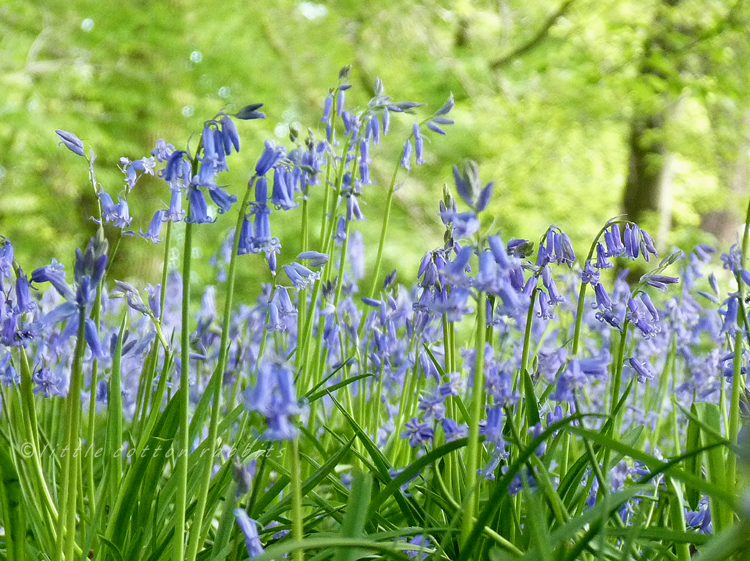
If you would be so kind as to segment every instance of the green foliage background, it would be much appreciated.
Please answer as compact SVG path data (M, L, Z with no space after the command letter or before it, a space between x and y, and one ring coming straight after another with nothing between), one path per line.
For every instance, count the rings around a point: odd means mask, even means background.
M748 7L740 0L662 0L419 1L387 0L369 3L342 0L320 3L291 1L265 2L172 0L167 2L11 1L0 7L0 233L13 240L19 260L29 271L55 257L66 264L95 229L90 219L95 203L84 160L57 146L55 128L73 131L96 150L98 179L114 197L123 184L117 159L144 157L160 137L179 147L219 110L263 101L268 120L241 124L242 152L230 160L229 190L240 194L266 137L284 141L290 122L317 130L323 99L342 65L353 64L349 104L363 105L372 94L372 83L378 75L394 99L425 102L430 113L453 91L457 104L447 138L435 138L426 146L427 164L413 169L398 196L385 257L387 269L398 267L407 283L424 251L441 243L442 229L436 211L443 183L451 181L450 167L466 157L479 160L484 181L497 180L496 194L491 207L505 237L538 237L551 222L568 232L581 253L604 220L619 213L628 165L629 124L636 114L674 106L674 116L661 133L676 161L673 188L673 229L665 245L712 241L712 236L696 230L712 214L736 221L745 194L748 152ZM360 223L372 261L388 182L412 121L401 115L385 143L374 151L373 177L378 182L364 194L366 222ZM156 282L162 251L141 238L124 240L114 277ZM144 227L168 195L162 183L144 177L130 203L135 228ZM274 229L284 245L282 264L297 255L299 212L275 215ZM222 216L217 227L197 229L204 262L235 218ZM267 275L254 260L242 273L246 281ZM644 45L655 36L670 48L645 52ZM660 74L643 74L644 56ZM204 267L201 281L212 282L212 273Z

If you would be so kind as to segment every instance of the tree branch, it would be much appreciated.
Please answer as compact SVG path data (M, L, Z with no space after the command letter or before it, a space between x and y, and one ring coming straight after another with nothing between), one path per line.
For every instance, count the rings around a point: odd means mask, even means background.
M522 55L533 49L545 39L549 31L561 16L568 10L575 0L564 0L557 10L548 17L542 26L530 40L490 63L490 68L495 70L503 66Z

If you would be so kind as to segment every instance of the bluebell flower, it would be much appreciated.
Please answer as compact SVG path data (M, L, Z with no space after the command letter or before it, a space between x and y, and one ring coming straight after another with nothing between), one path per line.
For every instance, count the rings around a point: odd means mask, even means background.
M170 158L174 151L174 147L171 143L167 143L164 139L159 139L156 143L155 148L151 150L151 154L158 162L162 162L166 161Z
M164 219L173 222L177 222L181 221L185 214L185 212L182 208L182 190L179 187L171 189L170 204Z
M222 214L230 210L232 205L237 201L237 196L228 194L225 190L219 187L209 188L209 194L213 202L217 205L219 214Z
M190 190L190 204L189 211L190 213L186 220L189 223L199 224L204 223L213 223L216 219L212 220L208 214L207 204L204 196L200 189L193 187Z
M410 165L412 150L412 144L410 139L407 139L404 144L402 156L400 163L401 166L408 170L410 169Z
M596 258L595 267L599 269L608 269L613 268L614 265L607 260L608 254L601 242L598 242L596 248Z
M119 203L115 205L111 214L107 218L111 219L114 226L123 229L129 226L132 221L129 213L128 200L118 196Z
M604 234L605 243L607 247L607 257L617 257L625 253L626 249L622 242L620 229L617 223L614 223Z
M433 427L427 422L420 422L415 418L410 420L404 425L404 429L401 433L401 438L408 439L409 444L412 448L416 448L425 444L432 440L434 433Z
M85 152L83 148L83 143L80 138L73 134L62 130L56 130L56 134L61 140L60 144L64 144L69 150L76 154L80 156L85 156Z
M347 206L346 219L350 221L361 221L365 219L365 218L359 206L358 198L355 194L351 193L347 196Z
M599 283L600 274L598 270L593 267L590 261L587 261L582 272L582 282L588 284L595 285Z
M434 119L429 121L426 124L428 128L432 131L437 133L441 135L446 135L446 134L445 130L440 127L435 121Z
M666 292L668 284L675 284L679 282L679 278L658 274L650 275L645 278L646 284L653 287Z
M733 293L727 298L724 303L726 306L726 311L720 311L718 312L724 316L721 332L733 334L740 330L737 322L739 306L738 301L738 293Z
M255 187L254 191L255 197L255 202L262 207L266 205L268 198L268 186L267 181L265 177L262 176L255 179Z
M139 231L140 235L146 239L151 241L154 243L160 243L164 239L159 237L162 223L165 219L166 211L162 210L157 210L152 219L146 232L144 233L141 228Z
M454 419L445 418L441 421L441 425L445 438L446 443L454 441L468 436L469 432L468 426L464 424L459 425Z
M421 534L409 540L408 544L416 546L422 548L430 548L430 540L428 536ZM405 552L411 559L418 558L422 561L425 559L430 552L426 551L413 551L405 548Z
M636 225L628 223L626 226L624 234L624 239L625 255L631 259L636 259L639 255L639 244L640 240L638 235L639 231Z
M428 421L432 420L437 421L443 421L445 414L444 397L438 394L432 394L421 396L419 400L418 409L422 411L424 420Z
M457 240L470 237L479 230L480 222L473 211L463 212L458 213L450 211L441 212L441 218L452 227L452 233Z
M183 151L178 150L173 152L169 157L167 164L161 173L162 177L166 182L170 183L178 179L182 179L184 183L189 183L189 178L184 177L184 173L183 160L186 153Z
M274 167L283 156L284 152L283 148L275 146L271 141L266 141L264 150L256 164L255 171L256 175L260 176L264 176L268 171Z
M330 116L331 110L333 107L333 94L330 94L325 98L323 112L322 116L320 120L321 123L328 123Z
M244 536L247 551L250 559L255 558L263 554L264 550L261 543L257 529L256 522L248 516L247 512L241 508L236 508L234 512L238 526L242 532Z
M99 339L95 322L91 319L87 319L85 323L85 338L88 345L91 350L94 359L99 360L107 357L99 340Z
M292 177L287 178L288 174L283 167L278 166L274 168L274 181L271 202L276 209L287 210L298 207L294 200L293 184L291 186Z
M226 155L230 155L233 147L236 152L240 152L240 139L236 128L232 120L225 114L220 121L224 150Z
M18 313L21 314L35 310L35 305L31 298L29 283L29 280L20 267L19 268L17 278L15 285L16 297L16 305Z
M284 265L283 268L293 285L298 289L304 289L312 282L320 278L320 273L317 273L298 263L294 262L288 265Z
M10 361L11 353L8 352L0 362L0 382L6 387L14 386L20 383L20 377L17 373L14 367Z
M315 251L307 251L300 253L297 257L297 259L310 261L310 266L315 267L320 267L324 265L328 262L329 258L328 254L322 253Z
M373 115L368 124L368 137L371 137L374 144L378 145L380 142L380 124L379 119L377 115Z
M593 306L593 307L603 311L610 311L612 308L612 302L603 285L597 282L594 286L596 301Z
M627 362L633 369L637 375L638 381L642 383L648 380L652 380L654 376L653 370L648 362L642 362L634 357L630 357Z
M53 396L64 397L67 392L67 381L49 368L41 368L32 375L32 379L35 384L33 392L36 395L42 394L44 398L49 398Z
M244 120L265 119L265 114L258 110L263 107L263 103L253 103L255 104L250 104L244 107L233 116L239 119Z
M238 255L242 255L257 252L253 246L254 231L252 221L245 215L240 231L239 236L240 236L238 244Z

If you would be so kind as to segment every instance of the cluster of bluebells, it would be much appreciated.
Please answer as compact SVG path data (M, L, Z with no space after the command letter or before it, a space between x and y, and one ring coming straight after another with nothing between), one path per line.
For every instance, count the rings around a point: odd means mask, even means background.
M522 428L529 441L571 413L600 412L607 401L613 371L619 370L650 388L661 381L669 352L681 361L686 373L674 386L666 385L681 406L695 399L718 402L723 382L733 374L734 349L726 345L727 336L746 331L741 283L750 285L741 250L735 245L720 259L739 287L722 301L716 274L704 275L716 251L705 244L694 248L683 268L681 293L671 294L679 278L664 274L682 255L673 254L631 286L626 268L612 276L607 271L639 258L648 263L658 255L652 237L637 225L620 218L608 221L580 269L569 235L555 225L547 229L537 243L485 231L495 183L481 183L478 165L470 161L452 169L457 200L446 187L438 212L445 229L444 244L424 254L413 286L398 285L395 270L379 282L372 297L359 295L359 284L366 276L363 238L351 225L365 218L359 203L374 182L370 170L376 145L390 132L392 113L412 114L421 104L391 100L378 79L374 96L361 112L347 109L348 69L344 70L323 104L321 139L311 130L303 141L295 128L290 133L291 148L267 141L249 177L246 205L240 208L239 232L229 231L213 260L224 283L235 236L239 255L263 255L274 281L263 285L255 302L238 305L229 319L229 350L223 379L225 395L241 399L253 416L253 434L263 441L292 440L300 436L299 425L336 417L339 404L368 404L368 411L356 411L373 442L394 459L395 475L413 455L469 436L468 420L460 407L481 391L482 478L495 479L506 474L516 441L508 427L524 403L519 378L525 373L538 390L540 421ZM164 336L181 329L181 277L173 270L163 286L145 286L145 298L134 284L119 280L103 281L109 259L104 224L132 235L128 197L144 174L167 182L170 198L138 233L151 242L161 243L163 223L213 224L216 215L228 212L238 200L217 179L228 167L227 158L241 147L234 120L264 118L255 103L232 115L222 112L204 124L195 153L160 140L147 158L119 160L125 179L116 202L96 181L90 156L91 179L101 205L98 233L76 257L71 285L61 264L55 261L26 275L15 259L10 241L0 237L0 381L7 387L18 383L16 351L21 346L32 358L34 393L42 398L66 397L75 333L85 333L87 364L97 360L106 372L120 343L125 417L132 420L144 390L139 374L151 349L170 389L174 389L179 360L167 361L177 342ZM330 240L289 260L271 229L273 211L290 212L315 195L315 187L330 194ZM206 287L190 338L190 400L195 405L201 400L221 353L215 286ZM453 97L424 121L415 121L400 153L400 169L425 162L424 142L431 134L444 135L454 103ZM264 551L256 524L242 508L234 511L251 559ZM482 385L472 383L478 360L473 334L478 302L484 302L485 334ZM637 402L627 408L625 424L654 427L659 417L653 403ZM621 462L606 475L613 492L645 473L642 466ZM709 505L703 502L686 516L689 527L711 532ZM317 411L298 400L303 393L336 385L346 387L320 399ZM536 484L533 472L525 468L512 479L510 495ZM83 142L71 133L57 131L61 144L84 158ZM108 401L106 379L85 391L103 409ZM589 508L599 496L598 479L584 476ZM592 285L580 318L575 318L579 285ZM131 325L120 342L118 317L127 305ZM633 499L620 510L621 521L629 524L639 503ZM248 492L250 475L238 470L238 499ZM576 335L573 318L583 323L580 351L574 352L570 343ZM621 365L613 362L619 344L628 350ZM428 548L431 538L417 535L410 543ZM549 460L545 442L533 450L540 459ZM301 314L310 319L311 331L302 332ZM101 323L92 310L101 296ZM460 343L445 340L455 327ZM715 307L701 307L693 292ZM302 372L299 364L312 364L313 373ZM42 284L49 283L53 290L40 294ZM653 288L666 296L652 299ZM714 348L704 353L706 339ZM355 376L359 383L342 385Z

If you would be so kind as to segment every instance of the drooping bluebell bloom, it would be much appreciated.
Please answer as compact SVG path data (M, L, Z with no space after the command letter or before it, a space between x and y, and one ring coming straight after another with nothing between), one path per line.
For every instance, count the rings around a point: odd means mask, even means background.
M650 364L646 361L642 362L634 357L630 357L627 362L633 369L637 375L638 381L642 383L648 380L652 380L654 378L654 374Z
M107 357L99 340L99 339L95 322L91 319L87 319L85 323L85 335L86 341L92 353L93 359L100 360Z
M248 105L244 107L233 116L239 119L244 120L265 119L265 114L259 111L263 106L263 103L254 103Z
M469 432L468 426L464 424L459 425L454 419L445 418L441 421L441 425L445 438L446 443L454 441L468 436Z
M612 302L603 285L597 282L594 286L596 301L592 306L602 311L611 311L612 307Z
M350 193L347 197L347 206L346 219L350 221L352 220L357 221L366 220L359 206L358 197L354 193Z
M255 171L256 175L263 176L278 163L284 154L284 150L282 147L278 147L269 141L266 141L264 150L256 164Z
M162 210L157 210L152 219L146 232L139 228L139 232L142 237L155 243L160 243L163 238L159 237L161 226L165 219L166 211Z
M658 289L664 292L667 290L667 285L679 283L679 278L664 275L654 274L655 275L650 275L645 278L645 281L648 285Z
M307 251L300 253L297 257L297 259L302 260L306 260L310 261L310 266L315 267L320 267L324 265L328 262L329 258L328 254L322 253L315 251Z
M274 181L271 202L277 210L289 210L298 206L294 199L293 185L291 184L292 178L282 166L278 166L274 168Z
M32 379L35 384L33 392L36 395L42 394L44 398L49 398L53 396L64 397L67 392L67 383L62 377L52 370L48 368L41 368L32 375Z
M438 125L435 121L435 119L432 119L426 123L427 127L432 131L437 133L441 135L446 135L446 134L445 130Z
M417 418L413 418L404 425L404 429L401 433L401 438L407 439L411 448L416 448L430 442L435 434L431 424L424 422L419 422Z
M582 272L582 282L588 284L595 285L599 283L600 274L598 270L593 267L590 261L587 261Z
M237 195L231 195L220 187L209 188L209 194L213 202L217 205L219 214L222 214L230 210L232 205L237 201Z
M378 145L380 142L380 124L379 119L377 115L373 115L368 124L368 137L371 137L374 144Z
M295 262L288 265L284 265L283 268L295 288L300 289L304 289L312 282L320 278L320 273L316 273L300 264Z
M412 150L412 144L410 139L407 139L404 144L402 156L400 163L401 166L408 170L410 169L410 165Z
M333 106L333 94L329 94L326 98L324 102L323 114L320 120L321 123L327 123L330 119L331 110Z
M479 219L473 211L463 212L458 212L446 211L441 213L441 217L444 222L452 226L452 232L456 240L471 237L479 229L480 225Z
M104 191L101 191L98 195L102 209L102 219L107 223L111 220L113 220L116 213L115 205L110 195ZM98 223L98 219L94 221Z
M164 219L173 222L177 222L181 221L185 214L185 212L182 208L182 190L179 187L171 189L170 204Z
M61 140L60 144L64 144L69 150L76 154L80 156L85 156L85 152L83 147L83 143L80 138L73 134L62 130L56 130L56 134Z
M132 220L129 213L129 209L127 199L118 196L119 203L114 206L112 213L109 217L112 221L113 225L118 228L125 228L129 227Z
M184 177L183 173L184 169L183 164L183 160L186 153L183 151L179 150L173 152L169 157L166 167L162 170L161 175L166 182L170 183L178 179L182 179L184 183L189 183L189 178Z
M15 285L16 297L16 305L18 313L21 314L35 310L35 304L32 300L31 297L28 277L24 273L23 271L19 266L17 278Z
M151 150L151 155L155 158L157 162L163 162L168 160L174 152L174 144L168 143L163 139L159 139L156 143L155 148Z
M224 115L220 121L224 150L226 155L231 155L232 146L236 152L240 152L240 139L236 128L231 118L226 115Z
M608 254L601 242L598 242L596 248L596 258L595 267L599 269L610 269L614 266L608 259Z
M640 241L639 236L639 230L636 225L629 223L625 226L624 239L625 255L631 259L636 259L639 255L639 245Z
M262 176L255 179L255 188L254 192L255 196L255 201L258 205L262 206L266 206L268 198L268 186L267 181L265 177Z
M618 224L614 223L604 234L605 243L607 247L607 257L617 257L625 253L626 249L622 242L620 230Z
M208 223L213 223L216 219L211 219L208 213L208 207L204 196L201 190L193 186L190 190L190 200L189 215L186 220L189 223L197 224Z
M737 293L733 293L726 299L724 303L726 306L726 311L722 312L721 310L718 312L724 316L722 328L722 333L735 334L739 329L738 322L737 324L739 306Z
M438 394L422 395L419 400L418 408L422 413L425 421L443 421L445 414L444 397Z
M244 536L246 547L250 560L263 554L264 550L261 543L255 521L249 517L246 511L241 508L236 508L234 512L237 523Z

